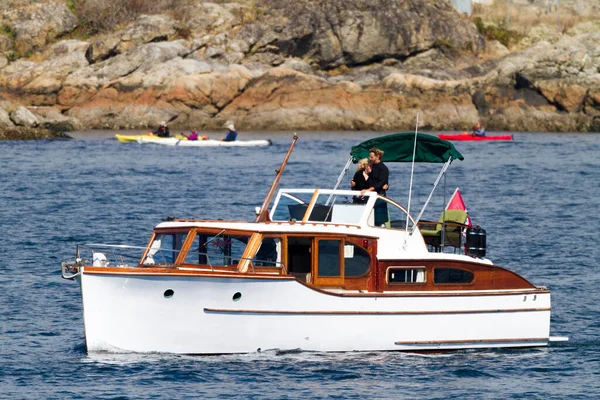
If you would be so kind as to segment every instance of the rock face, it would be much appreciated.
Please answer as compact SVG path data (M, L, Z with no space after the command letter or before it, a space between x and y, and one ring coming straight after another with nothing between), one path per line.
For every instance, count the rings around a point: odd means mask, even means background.
M124 29L116 32L100 36L91 42L86 52L86 58L91 63L95 63L128 51L146 43L161 41L166 41L175 34L175 28L176 21L168 16L158 15L149 16L143 15Z
M323 130L412 130L419 112L422 130L465 130L481 119L489 130L534 131L600 131L600 33L587 26L577 36L561 35L552 43L540 41L527 50L512 54L498 42L486 44L471 22L455 12L446 0L294 0L265 0L246 3L189 3L180 21L169 15L143 15L116 31L85 40L62 40L44 45L59 33L74 28L59 1L32 2L19 14L12 8L0 8L1 15L29 15L29 22L40 9L52 15L36 39L30 39L31 48L40 48L33 57L9 61L9 53L19 47L18 38L27 37L20 26L7 42L0 40L0 131L7 128L68 130L73 129L143 129L178 114L176 122L181 128L219 129L225 120L234 120L238 129Z
M478 52L485 47L484 41L472 24L462 23L456 12L446 0L433 0L425 2L420 0L379 0L330 0L317 2L305 0L279 0L269 3L277 15L266 20L245 25L235 36L252 46L255 55L268 54L282 58L293 57L308 58L322 68L329 69L343 65L352 66L376 62L387 58L404 59L428 50L436 45L445 44Z
M77 27L78 23L77 19L71 12L63 1L51 1L49 2L28 2L24 4L14 4L18 7L7 7L3 13L8 25L15 37L14 49L20 54L25 54L31 51L40 49L44 46L52 41L57 37L71 31Z

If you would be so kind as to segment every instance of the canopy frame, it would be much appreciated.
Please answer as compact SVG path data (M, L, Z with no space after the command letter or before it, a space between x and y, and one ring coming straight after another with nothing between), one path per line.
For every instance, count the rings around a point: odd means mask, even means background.
M437 177L427 199L414 222L409 234L413 234L442 177L445 177L446 172L452 161L456 159L463 160L464 158L454 147L452 143L438 138L434 136L412 132L406 132L389 135L368 140L352 147L351 156L346 163L342 171L338 177L334 186L334 190L338 189L352 162L356 163L360 159L360 155L364 155L371 148L383 144L393 151L385 153L382 161L389 162L413 162L443 163L442 168ZM408 142L411 146L411 152L407 153L399 153L396 148L395 143ZM329 196L326 205L328 205L332 199L333 194ZM444 178L444 187L446 181ZM392 152L396 149L396 153Z

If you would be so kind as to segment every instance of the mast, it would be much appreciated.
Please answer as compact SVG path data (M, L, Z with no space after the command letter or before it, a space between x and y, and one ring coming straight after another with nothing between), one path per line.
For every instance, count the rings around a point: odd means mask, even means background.
M298 138L297 134L294 133L293 139L291 144L285 157L280 167L276 171L276 176L267 194L259 212L258 211L257 216L255 222L265 222L269 220L268 207L272 197L275 192L281 176L284 170L293 149Z

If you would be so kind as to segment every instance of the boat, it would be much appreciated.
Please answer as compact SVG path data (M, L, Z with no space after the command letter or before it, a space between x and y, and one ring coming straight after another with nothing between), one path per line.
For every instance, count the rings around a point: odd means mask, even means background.
M143 136L135 140L141 144L156 144L170 146L193 147L263 147L272 145L272 141L269 139L247 140L223 141L213 139L195 140L188 140L184 137L183 139L179 138L161 138L150 136Z
M119 142L126 143L136 142L138 139L143 138L152 138L158 140L172 139L173 137L162 138L162 137L157 136L153 135L150 133L142 135L129 135L115 134L115 136ZM185 139L185 136L181 135L177 135L173 138L178 139Z
M422 233L420 218L437 185L453 161L465 159L451 143L430 135L401 133L368 140L352 147L349 159L334 188L277 188L298 137L294 137L261 207L255 210L256 217L249 221L168 217L155 227L146 246L99 244L77 244L75 260L61 263L61 277L79 282L81 291L85 340L88 352L157 352L201 355L262 352L267 350L336 352L351 351L441 351L463 349L548 346L551 341L568 339L550 336L551 295L548 288L532 284L523 277L486 259L485 230L467 228L465 224L452 227L467 239L458 244L447 243L442 229L441 240L429 241ZM339 183L353 161L366 157L373 146L385 151L383 162L440 163L442 167L431 193L417 218L409 212L410 206L372 192L365 192L366 204L354 204L351 197L358 192L338 189ZM387 208L383 220L377 221L376 209Z
M489 135L481 136L473 135L467 132L461 132L463 133L451 134L438 134L439 138L444 140L463 141L511 141L514 139L513 135Z

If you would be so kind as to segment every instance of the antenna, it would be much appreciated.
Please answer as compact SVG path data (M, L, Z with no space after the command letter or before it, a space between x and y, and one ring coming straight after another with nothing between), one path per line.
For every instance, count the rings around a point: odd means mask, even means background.
M410 209L412 193L413 180L414 170L416 151L417 140L418 136L419 116L419 112L417 112L416 121L415 133L413 150L413 154L411 166L411 171L409 189L409 193L407 211L407 222L406 227L405 238L403 247L406 248L408 235L408 225L410 213Z

